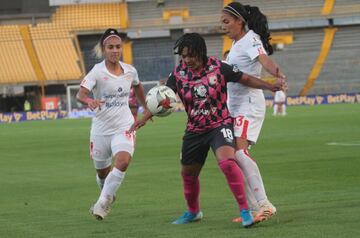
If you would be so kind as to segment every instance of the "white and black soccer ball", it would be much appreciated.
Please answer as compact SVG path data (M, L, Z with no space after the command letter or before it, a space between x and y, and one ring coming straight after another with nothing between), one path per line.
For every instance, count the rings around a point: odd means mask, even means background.
M176 96L175 92L170 88L166 86L162 85L158 86L156 86L150 89L146 96L146 103L148 108L152 115L160 117L164 117L170 115L172 111L176 108L177 103Z

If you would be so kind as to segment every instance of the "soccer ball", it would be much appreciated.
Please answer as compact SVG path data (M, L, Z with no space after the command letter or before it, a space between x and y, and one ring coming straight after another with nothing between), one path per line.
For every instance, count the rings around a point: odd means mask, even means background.
M166 86L162 85L158 86L156 86L150 89L146 96L146 103L148 108L152 115L160 117L164 117L169 115L176 106L177 103L176 96L175 92L170 88Z

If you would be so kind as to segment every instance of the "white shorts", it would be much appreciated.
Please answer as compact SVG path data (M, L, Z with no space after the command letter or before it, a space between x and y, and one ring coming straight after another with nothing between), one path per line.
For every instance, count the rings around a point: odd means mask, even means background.
M241 115L234 118L234 133L235 137L237 137L245 139L251 142L249 143L251 144L255 144L259 136L262 126L264 120L264 116L243 116Z
M286 96L284 92L282 91L277 91L275 92L274 101L276 103L284 103L286 100Z
M135 133L131 133L131 134L126 131L124 131L111 135L90 135L90 156L93 161L94 165L96 169L102 169L111 166L112 162L112 157L118 153L123 151L128 153L133 156L135 144Z

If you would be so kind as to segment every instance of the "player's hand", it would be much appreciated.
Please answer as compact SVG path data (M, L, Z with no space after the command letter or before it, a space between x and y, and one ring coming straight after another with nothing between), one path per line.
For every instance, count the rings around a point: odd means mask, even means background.
M273 92L283 90L281 91L285 91L286 88L286 91L288 87L287 84L286 80L282 78L277 78L275 82L276 83L273 83L271 91Z
M144 117L148 118L145 120L148 120L153 121L151 113L148 109L149 108L144 108L143 114L144 116L142 117L146 118Z
M92 111L96 109L96 108L100 108L98 109L101 110L102 103L103 105L105 101L96 99L94 100L95 99L91 99L87 101L87 104L88 106Z
M151 114L149 110L145 109L143 113L143 117L139 120L135 121L128 131L130 133L137 130L138 129L144 126L149 119L152 121L152 119L153 115Z
M128 131L130 133L132 133L142 127L146 124L146 121L142 119L140 120L138 120L133 123Z
M273 85L272 91L274 92L277 91L281 91L279 90L285 91L285 88L287 91L288 85L287 87L286 76L282 73L280 72L279 68L276 68L276 80L274 84Z

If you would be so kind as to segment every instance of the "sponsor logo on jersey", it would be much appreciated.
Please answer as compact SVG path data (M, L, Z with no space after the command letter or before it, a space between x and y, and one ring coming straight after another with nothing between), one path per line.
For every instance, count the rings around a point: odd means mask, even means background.
M253 42L252 43L253 47L260 45L261 45L261 41L255 37L253 37Z

